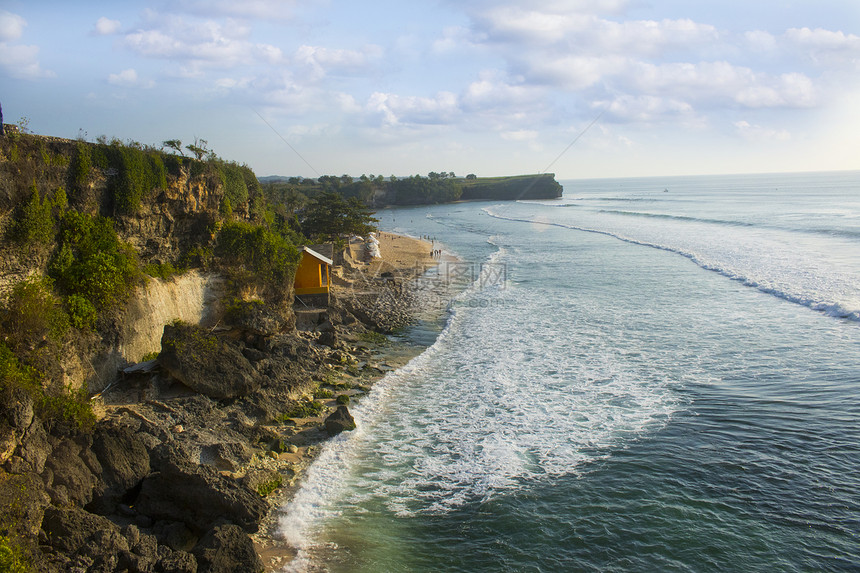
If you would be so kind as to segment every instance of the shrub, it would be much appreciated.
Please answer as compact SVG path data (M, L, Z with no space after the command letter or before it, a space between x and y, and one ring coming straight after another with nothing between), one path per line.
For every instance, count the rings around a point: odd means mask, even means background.
M54 346L60 342L68 330L69 320L58 299L53 292L53 282L47 277L32 276L13 285L2 310L2 324L6 339L19 354L31 356L47 345Z
M165 263L149 263L144 267L144 271L147 275L165 280L177 274L181 274L182 270L175 267L169 262Z
M339 405L346 405L350 403L350 396L345 394L340 394L336 399L336 403Z
M268 481L261 483L257 486L257 491L262 498L267 496L282 486L283 480L282 476L279 474Z
M52 203L48 198L42 199L35 181L31 187L30 197L19 209L12 228L12 237L16 242L30 250L46 247L54 239L54 220L52 214Z
M117 213L130 215L139 211L143 199L147 197L153 189L167 187L167 171L161 153L151 149L144 149L138 144L123 145L121 141L115 139L108 145L101 145L97 148L93 162L111 175L109 186L114 202L114 209Z
M215 252L225 266L249 272L257 279L265 283L280 285L292 280L300 255L294 244L282 235L266 228L242 222L229 222L223 226L218 236Z
M89 330L94 327L98 314L94 305L84 297L77 294L73 294L66 298L66 307L71 325L78 329Z
M314 400L313 401L305 399L295 405L282 416L282 419L297 418L306 418L319 416L324 411L324 406L321 402Z
M87 186L89 179L92 166L91 146L85 143L79 142L76 145L70 166L68 179L71 188L77 191L81 191Z
M45 388L45 381L36 369L20 361L6 344L0 342L0 392L5 398L24 391L32 400L37 414L48 423L59 421L70 423L81 429L88 430L92 428L95 422L95 417L84 389L74 390L68 387L51 390Z
M249 196L247 184L241 167L231 163L221 163L219 166L219 174L224 187L225 198L229 200L231 205L238 206L248 202Z
M11 538L4 535L0 537L0 572L7 573L26 573L31 570L27 552Z
M136 255L133 249L118 238L110 220L99 216L93 217L69 210L63 218L60 246L49 266L49 271L59 287L68 295L78 295L88 301L97 310L107 308L124 299L139 282L141 278Z

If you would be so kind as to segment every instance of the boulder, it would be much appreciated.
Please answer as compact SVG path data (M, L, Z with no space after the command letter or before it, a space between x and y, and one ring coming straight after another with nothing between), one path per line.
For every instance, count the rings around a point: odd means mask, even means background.
M165 325L162 340L162 350L158 358L160 365L175 378L193 390L217 400L245 396L257 390L260 385L259 375L248 360L234 344L215 336L205 329L191 325Z
M48 492L55 503L76 503L84 506L92 500L93 492L99 481L97 475L102 474L102 469L86 443L82 444L71 438L65 438L55 447L46 462L45 467L51 470L53 477L52 484L48 487ZM95 466L95 472L91 466Z
M185 551L174 551L160 560L158 569L164 573L197 573L198 569L196 558L191 554Z
M193 553L197 559L198 571L209 573L258 573L264 569L262 561L254 548L252 540L241 528L231 524L223 524L213 528L205 535L194 549Z
M99 514L109 514L114 512L120 502L132 505L134 494L133 490L150 472L150 455L141 438L127 426L117 423L109 423L99 425L94 435L92 449L104 470L101 475L101 479L94 490L93 501L87 508Z
M106 518L88 512L78 507L61 508L56 506L50 506L45 511L42 525L48 544L56 551L65 555L70 556L80 553L85 554L96 554L129 550L128 544L120 532L119 527ZM95 541L104 545L101 550L94 546Z
M333 413L326 418L324 423L327 431L330 436L334 436L344 431L349 431L356 428L356 424L346 405L340 405Z
M227 520L250 532L256 532L268 508L266 502L254 491L232 479L224 476L210 466L197 466L182 460L165 462L158 472L152 474L144 480L135 503L135 510L155 520L164 520L185 523L193 532L207 532L218 520Z
M225 317L230 325L246 333L257 336L268 337L276 335L290 327L290 322L283 312L279 311L275 308L260 301L253 300L251 301L243 301L231 304Z

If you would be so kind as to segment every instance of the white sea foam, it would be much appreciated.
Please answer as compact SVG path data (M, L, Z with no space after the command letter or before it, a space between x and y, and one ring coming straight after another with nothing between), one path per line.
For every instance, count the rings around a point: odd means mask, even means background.
M327 542L321 529L339 516L383 510L401 516L447 512L468 502L483 500L517 489L524 481L576 472L579 466L665 422L678 405L669 380L632 361L619 359L608 340L570 332L575 326L575 308L560 306L549 313L540 294L500 278L492 265L510 263L515 255L503 246L501 236L489 240L498 247L471 286L458 296L447 325L434 345L403 368L388 375L352 410L359 429L331 440L311 468L300 490L284 510L280 528L286 540L301 551L289 570L300 571L310 567L312 551ZM586 339L591 342L572 348L572 338ZM468 305L477 298L489 302L485 305Z
M510 216L491 208L484 208L490 217L532 224L549 225L610 236L626 242L673 252L689 259L704 269L716 272L760 291L838 318L860 321L860 276L850 265L842 266L831 251L858 252L857 245L837 236L830 236L827 241L781 230L766 229L749 226L740 227L713 220L703 220L674 217L669 221L662 219L618 222L605 213L588 213L588 224L583 224L583 215L572 221L566 212L558 217L542 214L539 218Z

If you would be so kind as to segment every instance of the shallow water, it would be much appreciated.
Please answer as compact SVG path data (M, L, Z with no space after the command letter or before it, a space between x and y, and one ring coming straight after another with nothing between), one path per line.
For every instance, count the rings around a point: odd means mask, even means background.
M382 211L383 229L436 237L461 259L439 276L456 294L435 344L406 367L387 375L353 411L360 428L332 441L312 467L300 492L284 510L283 533L301 552L289 569L315 571L593 571L855 570L860 567L860 247L860 173L781 176L716 177L565 182L565 197L554 202L474 203Z

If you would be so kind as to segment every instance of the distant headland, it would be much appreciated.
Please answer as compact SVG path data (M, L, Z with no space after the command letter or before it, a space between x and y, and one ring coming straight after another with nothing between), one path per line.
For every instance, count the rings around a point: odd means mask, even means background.
M492 200L553 199L561 197L564 188L555 180L555 175L551 173L494 177L478 177L472 174L458 178L454 173L442 172L431 172L425 177L418 175L407 177L362 176L357 179L347 175L337 176L324 176L314 179L295 177L271 176L258 178L268 195L285 199L291 196L312 197L322 193L331 192L350 198L355 198L372 207L432 204L471 200Z

